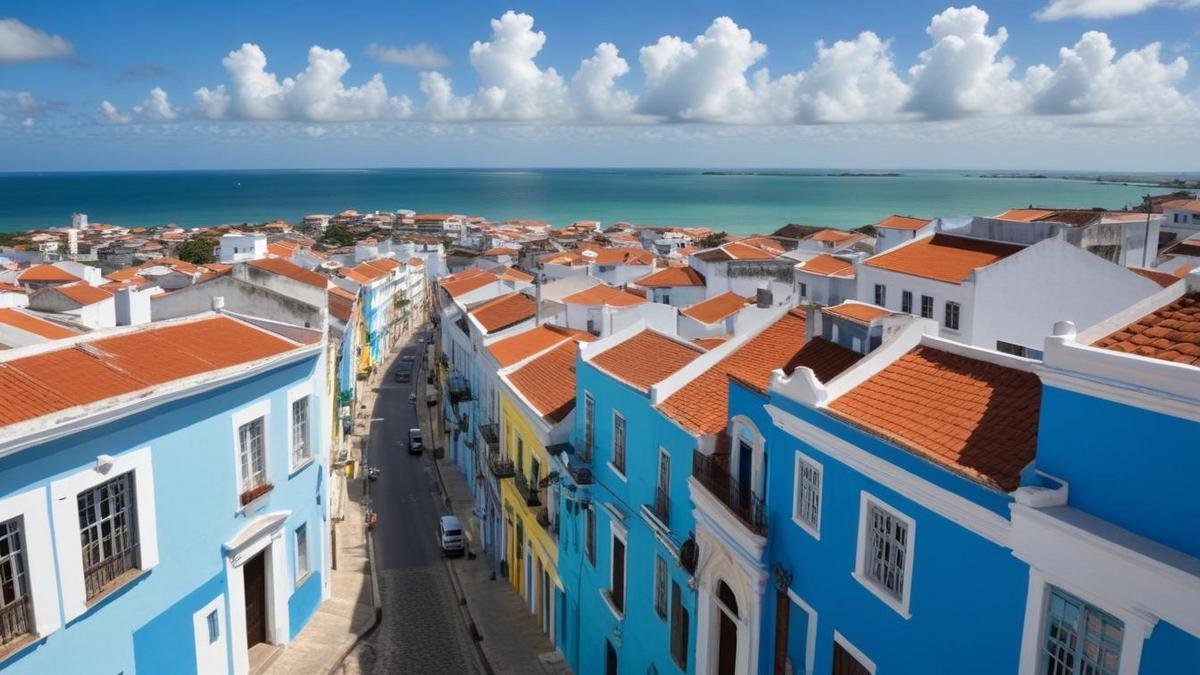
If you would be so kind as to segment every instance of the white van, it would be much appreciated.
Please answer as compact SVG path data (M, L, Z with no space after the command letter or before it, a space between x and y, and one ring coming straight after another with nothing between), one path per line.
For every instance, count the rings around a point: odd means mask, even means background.
M439 524L439 544L444 554L461 555L465 549L465 540L460 520L455 516L449 515L440 517Z

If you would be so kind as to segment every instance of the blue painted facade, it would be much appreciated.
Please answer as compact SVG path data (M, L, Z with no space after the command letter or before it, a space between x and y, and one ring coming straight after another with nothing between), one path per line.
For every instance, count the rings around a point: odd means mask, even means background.
M149 448L158 562L74 617L64 617L61 557L54 566L60 627L0 663L5 672L20 673L196 673L197 667L194 613L217 598L223 598L225 611L219 616L219 633L225 641L224 667L226 672L239 672L233 641L235 601L230 596L230 558L225 546L269 514L279 514L281 523L263 536L280 538L287 558L279 567L286 578L267 577L268 593L282 593L287 623L284 641L299 632L319 605L326 580L328 513L326 504L330 429L322 350L308 358L138 412L128 417L24 449L0 459L0 500L37 489L52 509L50 486L55 480L92 471L101 454L120 459L138 449ZM232 414L248 405L269 401L266 429L267 480L273 488L246 512L240 506ZM310 416L311 461L298 467L290 467L288 390L311 383ZM309 574L297 588L295 530L303 525L307 528ZM78 536L78 523L50 516L51 535ZM282 626L283 617L275 616L275 625Z
M558 459L573 467L583 463L580 455L585 446L585 393L591 396L595 406L594 446L590 466L592 484L578 485L560 463L561 485L559 552L558 571L566 593L560 600L559 647L573 671L582 675L606 672L607 645L611 645L621 673L672 673L693 672L695 635L694 591L688 586L689 576L678 564L678 549L694 527L687 485L695 439L652 407L649 395L625 385L579 358L576 368L576 402L571 452ZM682 604L688 616L686 662L678 665L670 653L670 634L672 582L678 586ZM623 612L617 612L606 595L611 592L614 530L624 537L626 586ZM653 514L660 448L670 453L669 523L661 524ZM614 411L624 416L626 427L626 465L623 477L612 466ZM655 564L660 556L667 563L665 618L655 607ZM588 509L596 516L594 562L585 555L584 542Z

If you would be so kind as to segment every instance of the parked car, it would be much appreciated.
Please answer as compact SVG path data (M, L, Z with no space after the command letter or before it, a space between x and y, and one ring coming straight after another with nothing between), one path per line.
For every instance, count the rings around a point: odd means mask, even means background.
M451 555L462 555L465 550L465 541L460 520L455 516L449 515L440 517L438 534L440 547L444 554Z
M394 381L398 383L407 383L411 381L411 374L409 371L399 370L398 368L394 375Z
M411 454L421 454L423 450L423 444L422 433L419 428L409 429L408 448L408 452Z

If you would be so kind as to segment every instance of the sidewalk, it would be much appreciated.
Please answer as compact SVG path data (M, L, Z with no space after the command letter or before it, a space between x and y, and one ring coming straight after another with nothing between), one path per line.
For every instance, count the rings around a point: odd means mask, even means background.
M470 560L467 556L447 561L451 576L462 601L467 623L481 638L478 643L487 671L497 675L543 673L555 674L571 672L548 636L539 631L533 616L513 587L503 578L492 579L493 570L481 551L478 557ZM447 457L434 460L447 505L466 527L470 547L474 551L480 538L473 513L473 496L466 479ZM421 415L425 438L443 438L434 433L440 426L441 404L428 408L429 415Z

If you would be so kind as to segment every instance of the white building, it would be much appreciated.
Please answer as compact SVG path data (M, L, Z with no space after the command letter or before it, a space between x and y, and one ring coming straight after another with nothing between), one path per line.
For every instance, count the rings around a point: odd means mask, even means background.
M857 262L861 261L862 254L839 255L819 254L811 258L796 264L794 268L796 288L795 295L799 303L813 303L821 305L835 305L848 298L857 297L857 285L855 269Z
M891 215L874 225L876 232L875 252L880 253L907 241L924 236L930 233L937 227L933 220L901 215Z
M634 281L632 287L645 291L646 297L654 302L680 307L686 307L701 301L707 297L705 280L704 276L691 267L667 267Z
M244 262L264 258L267 254L267 237L263 234L254 234L233 233L222 235L220 239L218 258L220 262L229 264L239 262Z
M104 328L116 326L116 311L113 293L101 288L95 287L82 282L44 287L32 293L29 300L30 309L64 315L72 318L73 322L90 329Z

